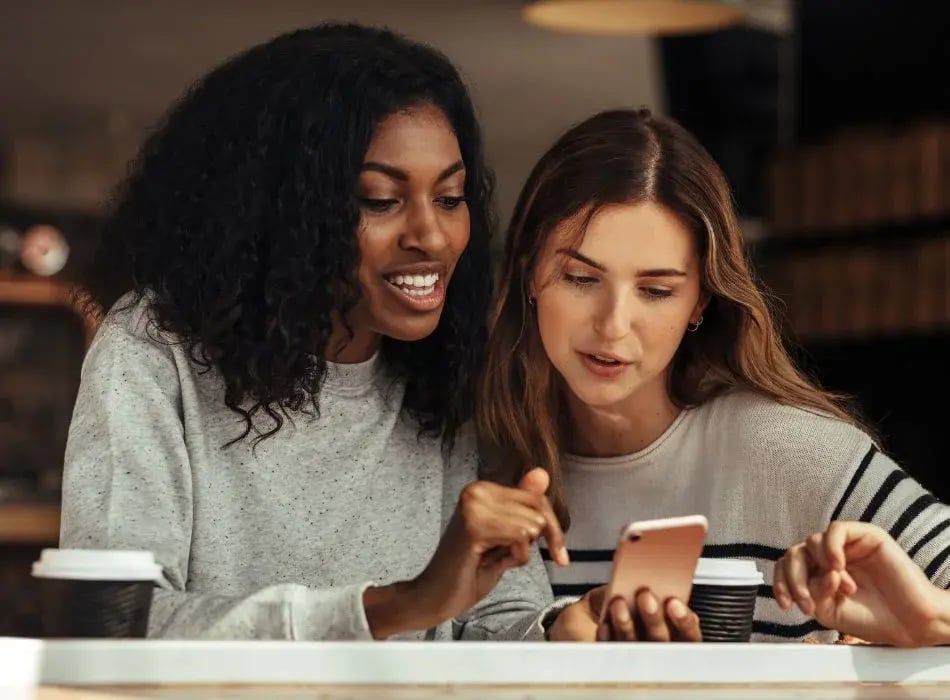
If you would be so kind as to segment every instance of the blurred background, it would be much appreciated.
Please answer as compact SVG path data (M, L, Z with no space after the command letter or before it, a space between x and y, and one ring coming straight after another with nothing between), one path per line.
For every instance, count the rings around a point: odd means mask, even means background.
M287 30L333 19L385 25L440 48L462 69L479 107L489 158L498 175L498 216L504 224L530 166L565 128L603 108L646 106L680 120L704 142L730 178L753 262L777 300L780 316L798 359L824 386L850 394L865 418L878 429L884 448L943 500L950 500L945 464L950 448L946 403L950 390L950 80L950 4L940 0L538 0L345 0L140 0L1 0L0 5L0 633L30 633L24 622L32 601L27 571L40 548L57 543L59 486L65 438L85 346L94 329L69 306L68 285L88 258L110 190L151 125L190 83L232 54Z

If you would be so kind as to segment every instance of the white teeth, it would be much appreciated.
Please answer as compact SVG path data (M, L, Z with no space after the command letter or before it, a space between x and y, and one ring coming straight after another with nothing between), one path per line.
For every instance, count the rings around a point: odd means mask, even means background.
M439 280L439 273L432 273L427 275L397 275L387 278L390 283L400 287L427 290L433 287Z
M431 296L435 291L435 286L418 289L403 289L404 293L416 297L422 297Z

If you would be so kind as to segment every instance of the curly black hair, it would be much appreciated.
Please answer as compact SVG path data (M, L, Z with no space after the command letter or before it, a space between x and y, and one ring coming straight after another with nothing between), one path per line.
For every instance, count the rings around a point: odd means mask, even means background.
M326 349L332 330L331 313L350 311L360 298L357 181L374 129L387 115L427 103L441 109L456 134L467 173L465 187L471 220L470 243L458 262L438 327L430 337L411 343L384 337L381 352L384 364L407 382L403 408L418 421L420 433L441 437L450 447L457 429L471 414L474 382L484 353L486 313L491 291L489 241L494 225L491 207L494 177L484 161L480 131L467 89L450 61L438 51L387 30L350 24L326 24L287 33L234 57L199 81L175 104L144 143L112 203L93 262L78 292L88 309L101 314L131 291L132 305L148 294L155 324L184 343L195 363L220 371L225 383L225 404L244 418L246 429L236 442L254 432L256 441L275 434L293 411L319 412L319 391L326 374Z

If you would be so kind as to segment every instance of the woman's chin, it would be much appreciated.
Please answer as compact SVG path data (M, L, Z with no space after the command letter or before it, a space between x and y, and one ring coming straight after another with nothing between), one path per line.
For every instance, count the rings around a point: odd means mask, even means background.
M389 318L383 323L377 323L378 332L382 335L403 342L414 342L423 340L433 334L439 326L440 313L428 315L424 318L400 319Z
M589 386L577 387L571 386L572 392L579 402L585 406L598 409L605 409L620 404L630 396L630 391L616 387L594 388Z

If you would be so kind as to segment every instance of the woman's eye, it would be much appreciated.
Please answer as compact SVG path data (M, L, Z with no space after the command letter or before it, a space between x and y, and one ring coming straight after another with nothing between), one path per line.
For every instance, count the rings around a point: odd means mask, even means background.
M444 196L436 199L439 205L448 210L454 210L467 200L464 196Z
M363 208L375 213L383 213L398 205L398 200L394 199L380 199L361 197L358 200Z
M672 295L672 291L664 288L650 287L643 288L643 290L646 295L652 299L664 299L669 297Z
M597 279L593 277L581 275L576 275L565 273L564 276L565 280L574 285L581 287L589 286L596 283Z

